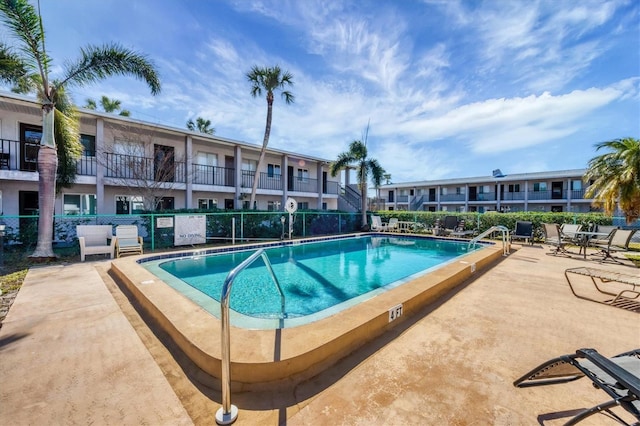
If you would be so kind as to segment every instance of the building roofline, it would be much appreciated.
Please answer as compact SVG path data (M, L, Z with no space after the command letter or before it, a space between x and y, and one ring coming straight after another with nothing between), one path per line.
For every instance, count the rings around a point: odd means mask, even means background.
M381 185L380 189L406 188L432 186L445 185L462 184L485 183L490 182L494 183L505 182L519 182L525 180L535 180L549 178L582 177L585 173L587 169L571 169L569 170L535 172L530 172L504 175L499 177L489 176L485 176L431 180L395 183Z
M239 146L257 150L261 150L261 145L227 138L216 135L210 135L198 132L193 132L187 129L180 128L142 120L135 118L122 116L114 114L84 108L76 106L77 110L84 116L91 116L115 122L127 123L181 135L194 137L233 146ZM326 163L330 163L332 160L279 149L267 148L266 153L286 155L291 157ZM40 104L35 98L24 95L0 91L0 97L14 102L16 101L40 108Z

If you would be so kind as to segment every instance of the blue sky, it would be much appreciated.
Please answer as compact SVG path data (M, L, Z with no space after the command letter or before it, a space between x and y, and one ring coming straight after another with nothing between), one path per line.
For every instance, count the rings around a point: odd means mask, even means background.
M251 97L246 75L252 66L279 66L293 74L295 103L288 105L276 96L270 147L333 159L355 139L361 139L369 122L368 150L391 175L394 182L490 175L498 167L504 174L583 168L596 153L595 143L622 137L640 138L640 1L503 0L477 1L434 0L368 1L275 0L271 1L41 0L48 50L54 61L53 76L67 59L77 59L80 45L116 42L146 54L157 65L163 86L162 94L153 98L145 85L131 78L111 78L99 84L71 90L76 103L83 106L86 98L104 95L121 100L134 118L182 128L189 118L200 116L210 119L219 136L259 144L263 137L267 101Z

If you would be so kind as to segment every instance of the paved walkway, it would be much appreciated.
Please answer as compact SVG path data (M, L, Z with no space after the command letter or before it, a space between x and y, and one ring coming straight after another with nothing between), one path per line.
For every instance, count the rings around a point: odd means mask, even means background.
M104 424L121 425L192 424L191 420L158 366L115 301L96 269L96 262L31 268L29 273L0 330L0 425Z
M640 346L640 318L638 314L576 298L570 292L562 274L565 268L589 265L630 274L640 274L640 269L545 255L547 248L525 246L440 304L425 309L417 317L357 351L316 378L291 389L234 394L231 401L240 408L237 425L267 424L308 425L405 425L480 424L503 425L560 424L567 421L568 412L604 401L607 396L584 380L546 388L514 389L511 381L545 360L584 347L594 347L608 356ZM138 318L130 305L105 274L109 261L32 268L0 332L0 425L78 424L151 425L215 424L214 413L220 406L220 394L186 378L183 370ZM604 418L599 416L589 424L603 424Z

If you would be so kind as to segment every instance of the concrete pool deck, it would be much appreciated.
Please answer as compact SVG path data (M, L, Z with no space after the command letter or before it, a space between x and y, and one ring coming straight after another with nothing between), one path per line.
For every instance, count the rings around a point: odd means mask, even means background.
M236 425L275 424L299 425L336 424L354 425L401 424L560 424L567 421L571 410L592 406L607 399L604 393L593 388L587 380L544 388L515 389L512 381L547 359L590 346L609 356L640 346L640 315L574 297L562 273L569 267L590 266L631 274L640 274L628 261L623 265L600 264L577 257L571 258L547 256L547 246L523 246L486 272L438 302L422 310L417 316L360 348L323 373L290 389L233 393L232 402L241 410ZM166 348L147 326L107 272L110 261L101 261L32 268L0 331L0 424L215 424L214 415L220 404L220 394L192 378L189 364ZM597 415L589 424L600 424L607 419Z

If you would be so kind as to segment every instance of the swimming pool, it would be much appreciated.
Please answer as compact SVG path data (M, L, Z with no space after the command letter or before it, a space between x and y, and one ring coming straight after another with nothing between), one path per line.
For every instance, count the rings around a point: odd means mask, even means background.
M238 327L232 317L231 330L231 366L232 390L273 389L282 386L288 389L328 368L336 362L387 331L425 315L445 297L462 288L475 275L491 267L504 256L503 247L486 241L480 249L454 259L415 277L406 278L403 283L338 311L324 318L293 327L264 329ZM163 279L141 265L148 262L203 256L212 252L239 251L238 245L223 248L180 251L170 253L129 256L112 260L110 264L110 275L123 286L154 328L158 327L204 375L198 374L196 379L210 387L219 389L221 375L221 320L183 293L176 290ZM280 242L253 244L250 250L284 245ZM351 235L358 236L388 237L388 235L371 233ZM304 240L309 242L333 239L337 237L323 237ZM285 245L299 245L298 241L288 241ZM209 303L219 303L205 295ZM195 293L203 294L185 283ZM446 239L424 237L438 241Z
M267 248L266 253L284 294L284 313L280 294L263 262L258 261L238 275L234 282L229 306L234 311L232 322L237 326L262 329L291 327L318 320L397 286L472 251L466 242L395 236L367 236L335 239ZM230 271L250 256L256 250L239 250L230 253L226 252L175 259L146 262L142 265L217 317L220 312L219 302L224 281Z

